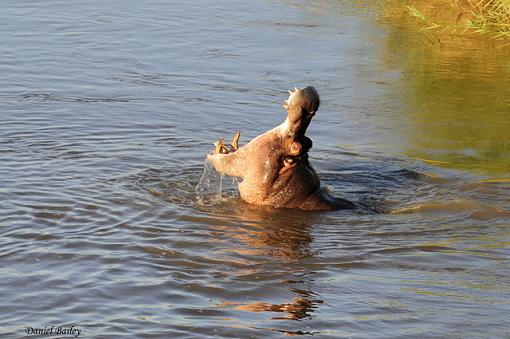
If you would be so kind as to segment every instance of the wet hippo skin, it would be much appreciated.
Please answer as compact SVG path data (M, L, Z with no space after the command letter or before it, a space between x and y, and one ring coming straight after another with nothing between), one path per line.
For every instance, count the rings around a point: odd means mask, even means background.
M283 107L287 110L288 116L282 124L256 137L242 147L238 148L239 132L235 134L229 148L221 139L215 143L216 149L207 156L215 170L226 175L240 177L239 191L242 199L251 204L271 206L278 208L296 208L304 210L325 210L348 209L355 208L354 204L346 200L333 197L324 189L320 185L319 177L308 160L308 152L312 146L312 141L305 134L306 130L319 107L320 99L316 89L310 86L300 89L289 90L289 97L284 103Z

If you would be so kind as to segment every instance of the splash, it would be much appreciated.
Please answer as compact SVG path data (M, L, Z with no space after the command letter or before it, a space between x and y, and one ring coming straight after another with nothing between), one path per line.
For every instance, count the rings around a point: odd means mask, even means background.
M238 177L225 177L225 175L217 172L209 161L205 159L203 173L201 178L195 189L196 197L198 201L211 200L209 199L222 200L227 200L239 195L238 194Z

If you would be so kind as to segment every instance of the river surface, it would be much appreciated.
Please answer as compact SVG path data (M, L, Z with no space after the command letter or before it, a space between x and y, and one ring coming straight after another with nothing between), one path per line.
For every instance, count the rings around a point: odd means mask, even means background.
M438 43L425 34L397 3L369 2L279 0L243 1L132 1L62 0L30 1L3 0L0 16L0 332L2 338L32 337L30 328L75 327L86 338L246 338L304 336L323 338L457 338L510 337L510 85L510 53L492 42L464 37ZM218 178L203 160L215 140L241 130L241 144L282 122L286 114L281 106L289 88L315 85L323 103L307 134L315 142L309 156L323 183L336 195L382 210L378 215L355 210L319 213L253 207L241 201L230 178Z

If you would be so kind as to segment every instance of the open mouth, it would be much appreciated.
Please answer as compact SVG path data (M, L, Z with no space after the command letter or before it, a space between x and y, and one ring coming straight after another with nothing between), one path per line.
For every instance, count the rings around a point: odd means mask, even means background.
M240 131L237 131L233 136L230 145L225 145L224 139L222 138L221 138L214 142L215 148L214 154L227 154L232 153L238 150L239 147Z

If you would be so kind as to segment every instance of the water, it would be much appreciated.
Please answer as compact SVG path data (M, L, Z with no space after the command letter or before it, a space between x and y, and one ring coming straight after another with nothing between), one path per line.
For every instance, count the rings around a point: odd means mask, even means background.
M396 3L381 2L373 6L334 1L171 1L5 1L0 12L0 198L0 333L7 338L25 338L27 327L76 326L86 338L137 338L200 337L251 338L299 335L327 338L350 337L509 337L510 285L509 134L509 52L486 40L444 39L442 47L432 44ZM310 157L324 184L336 195L376 207L386 213L374 215L355 211L315 213L252 207L239 200L229 179L224 177L220 196L217 178L195 190L203 175L205 154L213 148L213 141L241 129L241 144L284 120L281 104L289 87L315 85L322 97L322 105L307 134L315 141Z

